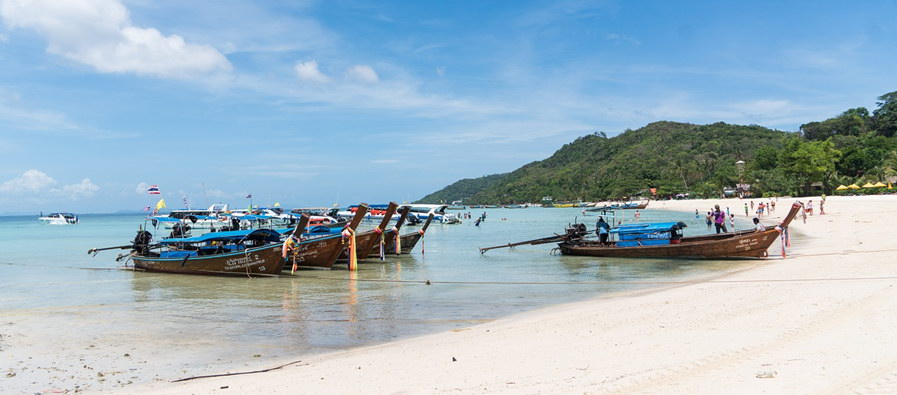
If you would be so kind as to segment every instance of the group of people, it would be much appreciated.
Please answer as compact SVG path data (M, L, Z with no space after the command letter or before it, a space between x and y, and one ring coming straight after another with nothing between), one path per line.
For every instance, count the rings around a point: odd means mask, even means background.
M717 203L714 208L707 212L705 219L706 224L709 230L715 227L716 233L725 233L729 231L726 225L727 219L733 232L735 231L735 214L730 213L728 206L724 212ZM771 204L761 203L757 211L757 217L753 217L753 222L757 231L762 231L766 229L764 225L760 224L759 217L762 210L769 210L767 213L774 210L774 202L769 203ZM699 211L696 208L695 213L696 218L700 217ZM748 203L745 203L745 210L747 216Z

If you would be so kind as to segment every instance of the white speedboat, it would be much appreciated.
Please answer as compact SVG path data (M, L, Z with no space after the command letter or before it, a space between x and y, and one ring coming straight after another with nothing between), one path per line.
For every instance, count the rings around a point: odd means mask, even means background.
M47 224L58 225L71 225L76 224L80 221L77 216L71 213L52 213L46 216L40 215L39 220Z
M155 216L151 218L169 230L178 223L185 222L189 222L190 227L196 229L220 229L221 227L230 225L230 221L224 214L228 209L228 204L214 204L205 210L200 210L180 209L171 211L167 216Z

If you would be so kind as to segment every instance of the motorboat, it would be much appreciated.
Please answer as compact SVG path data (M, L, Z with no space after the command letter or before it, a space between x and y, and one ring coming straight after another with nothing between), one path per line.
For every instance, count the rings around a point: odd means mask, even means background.
M77 216L71 213L52 213L45 216L41 214L39 220L46 224L57 225L71 225L76 224L80 221Z

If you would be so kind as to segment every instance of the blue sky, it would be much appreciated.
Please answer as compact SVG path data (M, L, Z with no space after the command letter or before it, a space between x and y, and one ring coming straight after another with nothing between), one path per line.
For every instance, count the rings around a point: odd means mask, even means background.
M144 192L146 184L158 184L171 209L186 195L193 207L220 201L244 207L251 192L255 203L300 206L415 200L456 180L507 171L547 156L575 138L598 130L612 135L659 120L753 124L794 131L804 122L825 119L853 107L875 108L875 97L897 89L896 2L868 1L858 6L847 2L481 1L294 1L290 2L134 0L0 0L0 212L72 211L93 213L140 208L153 200Z

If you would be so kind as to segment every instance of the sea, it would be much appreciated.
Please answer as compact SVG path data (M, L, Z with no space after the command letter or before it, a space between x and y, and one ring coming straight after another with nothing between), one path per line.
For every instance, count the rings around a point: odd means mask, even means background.
M520 209L472 209L453 213L471 212L473 219L485 213L486 219L476 226L471 218L454 225L433 224L411 254L361 262L356 273L339 264L332 270L303 270L273 278L234 278L147 273L130 270L115 259L120 250L88 254L90 248L128 244L147 219L143 215L84 214L77 225L45 225L34 216L0 217L0 370L0 393L43 393L65 391L127 390L128 386L211 374L271 367L322 353L466 327L534 309L723 274L753 265L752 261L728 261L600 258L559 256L551 244L499 249L480 254L479 248L555 235L573 222L583 222L592 230L598 217L577 208L530 208ZM639 211L641 222L680 221L687 223L686 235L709 233L702 214L647 209ZM618 211L616 221L635 222L634 210ZM741 216L735 226L744 229L752 226ZM403 233L420 228L407 227Z

